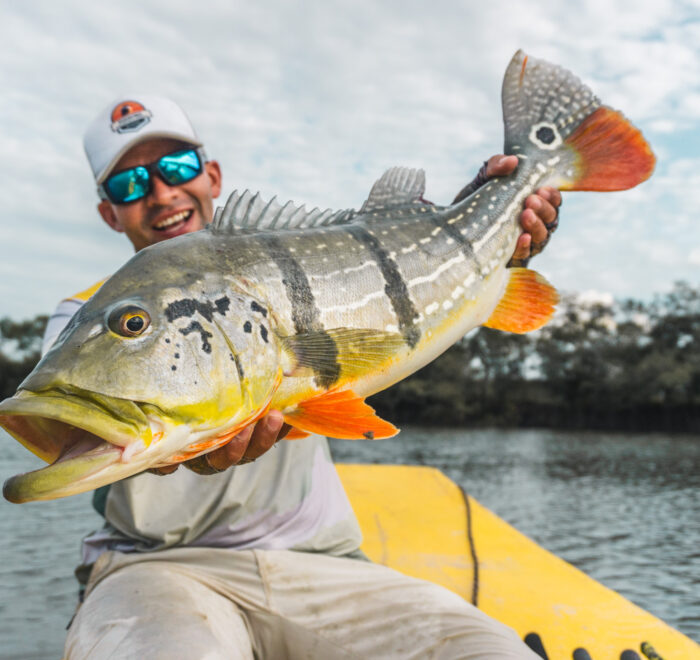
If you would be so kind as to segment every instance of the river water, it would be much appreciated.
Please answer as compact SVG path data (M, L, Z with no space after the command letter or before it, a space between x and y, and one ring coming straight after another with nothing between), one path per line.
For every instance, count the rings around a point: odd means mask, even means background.
M554 432L550 431L442 430L405 428L398 438L379 441L332 441L335 460L349 462L426 464L439 468L475 498L537 542L700 642L700 441L695 437L679 436ZM75 607L76 584L71 571L77 562L80 537L101 524L99 516L91 510L89 493L60 500L19 505L0 502L0 660L60 658L66 625ZM0 431L0 477L38 467L38 460Z

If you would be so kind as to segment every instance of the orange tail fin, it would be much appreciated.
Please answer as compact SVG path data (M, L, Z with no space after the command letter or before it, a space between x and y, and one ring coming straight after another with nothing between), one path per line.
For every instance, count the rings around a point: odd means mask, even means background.
M586 118L564 142L575 151L577 176L572 182L561 186L563 190L580 190L613 191L631 188L646 180L654 170L655 157L640 131L630 124L621 113L606 107L601 107Z
M539 185L555 185L563 190L587 190L608 191L629 189L647 179L654 169L655 157L640 131L630 124L621 113L604 106L588 87L570 72L547 61L527 56L519 50L511 61L504 77L502 97L505 129L505 153L520 156L543 173L549 171L549 179Z

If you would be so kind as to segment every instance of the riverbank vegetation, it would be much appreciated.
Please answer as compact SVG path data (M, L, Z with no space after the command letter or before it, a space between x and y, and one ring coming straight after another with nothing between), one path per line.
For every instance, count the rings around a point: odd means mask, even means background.
M526 335L513 335L481 327L416 374L372 398L371 402L380 414L397 423L414 422L433 425L470 426L539 427L578 429L693 432L700 430L700 290L679 282L672 291L647 302L580 295L563 297L555 319L543 329Z
M607 296L565 295L553 321L543 329L527 335L514 335L484 328L472 332L427 367L370 400L380 415L398 424L412 423L451 426L546 427L570 429L700 431L700 290L679 282L671 291L648 302L630 300L616 301ZM23 321L0 320L0 395L10 396L38 359L46 316Z

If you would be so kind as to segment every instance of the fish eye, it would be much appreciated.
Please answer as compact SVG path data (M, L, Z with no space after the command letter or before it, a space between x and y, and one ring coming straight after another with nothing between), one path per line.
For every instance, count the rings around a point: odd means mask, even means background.
M135 337L140 335L150 326L150 317L145 310L135 306L131 305L125 308L120 308L113 311L110 315L108 321L109 328L116 334L125 337Z

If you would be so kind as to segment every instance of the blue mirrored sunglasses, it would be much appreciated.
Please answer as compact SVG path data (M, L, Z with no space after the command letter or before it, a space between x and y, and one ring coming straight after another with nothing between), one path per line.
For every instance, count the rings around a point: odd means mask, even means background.
M190 181L202 173L205 157L202 148L179 151L166 155L152 163L131 168L110 175L98 189L101 198L108 199L115 204L126 204L137 201L147 196L152 191L152 177L156 175L169 186L178 186Z

